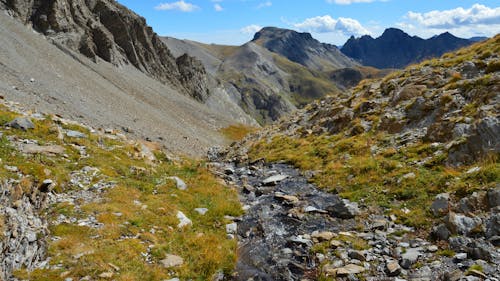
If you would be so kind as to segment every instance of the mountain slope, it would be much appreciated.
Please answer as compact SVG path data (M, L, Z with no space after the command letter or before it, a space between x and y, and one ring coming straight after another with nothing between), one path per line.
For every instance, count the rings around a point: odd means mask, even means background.
M329 94L336 94L338 90L336 86L325 73L309 69L304 66L289 60L279 54L272 52L253 42L249 42L241 46L208 45L196 42L166 37L162 39L176 55L186 52L200 60L221 89L225 91L249 114L262 124L269 123L282 117L311 101Z
M217 112L211 110L204 105L182 94L176 89L151 78L130 65L125 65L119 68L105 62L94 63L83 56L65 48L57 49L42 36L31 31L12 18L0 12L0 90L2 95L12 100L22 102L28 106L36 107L44 112L51 112L77 120L81 120L96 127L121 129L142 138L148 138L160 142L175 152L199 155L203 154L206 148L215 144L222 144L226 141L216 130L238 121L237 116L225 115L229 110Z
M433 57L438 57L447 52L472 44L473 41L456 37L447 32L429 39L425 40L416 36L412 37L400 30L394 28L390 28L385 30L381 36L375 39L368 35L357 38L352 37L341 47L341 52L350 57L359 61L364 65L380 68L402 68L412 63L416 63Z
M272 27L265 27L256 33L251 41L267 49L272 52L279 54L287 58L291 61L301 64L313 70L320 71L326 71L358 66L356 62L341 53L336 46L319 42L308 33L301 33L291 30Z
M499 263L500 207L500 85L500 34L491 39L389 75L383 79L367 80L345 94L315 102L285 120L249 137L220 154L228 164L239 168L230 180L243 182L241 193L251 206L268 202L265 207L253 208L241 224L245 241L271 241L257 251L247 250L243 264L251 266L240 270L258 270L277 279L296 274L298 280L304 276L317 280L341 280L354 271L359 279L383 279L395 277L405 279L445 280L473 275L486 279L500 275ZM294 165L306 179L323 189L347 199L342 204L328 205L314 192L300 189L307 184L285 165ZM293 261L309 252L315 253L309 266L296 266ZM340 221L337 228L326 226L320 219L329 215ZM259 183L247 179L260 173L270 178ZM306 228L291 238L287 229ZM269 210L280 212L281 216L265 217ZM287 253L282 253L283 244L291 248ZM356 266L360 259L365 261L362 267Z

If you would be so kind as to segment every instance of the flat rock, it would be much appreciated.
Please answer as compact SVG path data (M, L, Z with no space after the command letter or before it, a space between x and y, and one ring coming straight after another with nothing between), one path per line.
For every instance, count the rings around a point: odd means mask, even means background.
M165 258L165 259L160 260L161 265L165 267L166 268L177 267L183 265L184 261L182 257L175 255L167 254Z
M347 264L346 266L339 268L336 269L335 272L337 276L344 276L352 274L358 274L364 272L366 269L363 267L358 265L352 264Z
M289 204L294 205L300 202L299 198L295 196L291 195L286 195L282 193L278 192L276 192L274 196L276 199L280 201L286 203L284 204Z
M30 154L38 154L55 155L59 155L64 153L65 152L65 148L59 145L52 145L42 146L34 144L24 144L19 147L20 152Z
M327 231L324 231L320 232L313 232L311 235L312 238L321 241L328 241L335 237L336 235L332 232Z
M271 176L263 180L262 183L264 185L276 185L278 182L282 181L288 177L289 176L285 175L279 174L281 175L277 175Z
M205 215L208 211L208 209L206 208L195 208L194 211L195 211L201 215Z
M76 138L86 138L87 136L87 135L81 132L73 130L69 130L67 131L66 132L66 136Z

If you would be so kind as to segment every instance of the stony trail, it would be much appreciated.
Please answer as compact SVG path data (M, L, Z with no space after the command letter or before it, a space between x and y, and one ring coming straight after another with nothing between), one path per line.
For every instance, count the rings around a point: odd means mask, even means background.
M476 241L464 237L453 245L455 252L451 257L440 254L439 244L417 237L413 228L398 224L394 216L377 215L369 212L367 206L359 206L334 194L322 191L308 181L308 173L303 173L287 164L259 162L247 165L236 165L232 163L215 163L216 172L230 184L238 188L245 215L234 219L234 223L226 226L228 236L237 239L239 243L237 266L231 280L317 280L321 277L328 277L340 280L499 280L500 272L498 251L486 245L481 239ZM480 266L482 271L465 271L473 265ZM474 252L483 251L484 256L474 256Z

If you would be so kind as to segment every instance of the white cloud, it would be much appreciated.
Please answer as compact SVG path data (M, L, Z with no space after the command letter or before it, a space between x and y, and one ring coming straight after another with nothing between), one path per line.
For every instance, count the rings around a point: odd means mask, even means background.
M461 7L453 9L440 11L436 10L424 13L410 11L403 17L404 21L397 24L400 27L411 33L424 37L430 36L447 31L452 33L457 36L466 38L474 36L493 36L500 31L500 7L491 8L481 4L475 4L466 9Z
M185 0L180 0L180 1L168 3L162 3L156 6L155 9L158 10L176 10L184 12L191 12L196 10L200 8L199 7L193 4L183 1Z
M249 25L240 29L240 32L246 34L253 34L261 30L262 28L262 27L258 25L252 24L253 25Z
M259 4L256 8L259 9L268 7L272 6L272 2L270 1L265 1L267 2L263 2Z
M349 5L353 3L368 3L376 1L374 0L326 0L326 2L331 3L333 3L341 5Z
M467 26L483 24L500 24L500 7L492 8L479 4L474 4L471 8L467 9L460 7L450 10L439 11L435 10L430 12L424 13L408 12L407 18L427 27L434 28L447 29L462 26Z
M224 10L222 6L219 4L214 4L214 10L218 12L222 11Z
M360 24L357 20L350 18L346 18L340 17L337 19L332 18L329 14L324 16L319 16L307 19L300 23L293 24L294 27L302 31L305 31L319 33L327 33L334 32L341 33L347 36L354 35L356 36L370 34L370 32Z

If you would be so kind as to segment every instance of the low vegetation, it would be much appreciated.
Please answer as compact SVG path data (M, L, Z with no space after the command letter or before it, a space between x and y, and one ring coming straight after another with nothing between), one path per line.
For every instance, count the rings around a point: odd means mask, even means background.
M236 258L236 241L226 238L225 224L229 223L224 216L238 216L242 212L235 192L222 184L209 172L204 163L183 159L170 161L160 149L153 152L157 160L149 163L141 154L141 145L112 136L91 134L88 129L75 125L54 122L50 117L40 120L35 120L35 129L26 131L14 129L5 129L0 139L0 175L3 179L10 178L18 180L29 187L48 178L56 182L55 192L59 194L76 192L100 182L110 184L95 200L77 200L73 203L59 203L50 207L47 214L50 225L49 249L50 269L40 269L30 272L23 269L16 272L15 276L20 279L39 280L64 280L69 277L76 281L88 275L93 280L111 278L115 280L161 280L176 277L194 280L207 280L218 272L229 272L233 269ZM19 152L14 143L21 140L35 140L41 145L59 145L65 148L65 155L51 156L42 154L28 155ZM97 168L98 174L83 186L70 182L71 174L85 167ZM178 267L164 268L160 262L167 254L178 255L184 259L184 264ZM59 128L63 130L67 129L76 130L85 134L85 138L58 137ZM178 228L177 211L181 211L192 220L192 226ZM13 119L17 115L2 107L0 111L0 118L2 125ZM95 218L101 227L92 227L69 220ZM186 182L188 190L179 190L169 176L177 176ZM194 208L207 208L208 212L204 215L197 213ZM68 218L67 222L53 223L61 216ZM88 156L82 156L79 149L84 147ZM17 172L7 167L17 167ZM4 223L0 219L0 230Z

